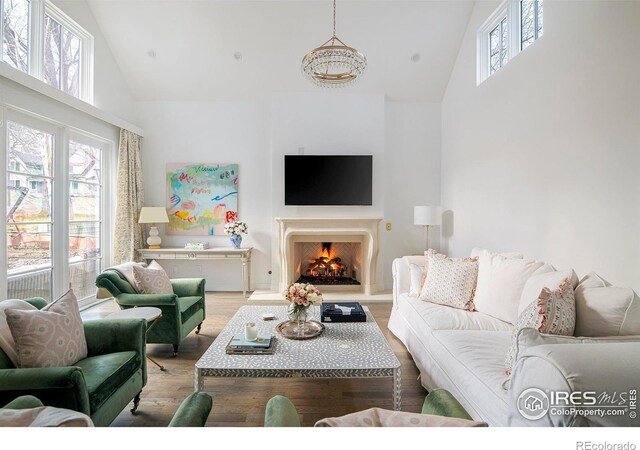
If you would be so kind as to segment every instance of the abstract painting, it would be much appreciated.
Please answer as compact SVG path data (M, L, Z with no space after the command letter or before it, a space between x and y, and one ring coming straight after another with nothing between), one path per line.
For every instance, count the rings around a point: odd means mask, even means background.
M238 201L238 164L227 164L169 163L167 167L167 212L169 216L169 223L166 232L171 235L224 235L224 223L237 219Z

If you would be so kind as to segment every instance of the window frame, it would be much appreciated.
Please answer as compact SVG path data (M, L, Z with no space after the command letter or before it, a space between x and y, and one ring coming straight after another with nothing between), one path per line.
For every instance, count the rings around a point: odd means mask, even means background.
M49 0L30 0L29 23L28 71L24 72L39 80L49 86L43 79L43 74L45 38L45 15L49 15L54 20L77 36L81 41L80 61L79 94L78 98L58 88L52 87L65 94L92 104L94 100L94 37ZM2 20L0 21L0 37L3 37ZM22 72L21 70L6 65L12 69ZM5 62L0 53L0 61ZM0 19L3 17L0 9Z
M504 0L498 7L479 28L477 34L477 49L476 53L477 59L477 85L479 85L499 70L493 73L490 72L490 41L489 35L494 28L499 25L504 18L507 18L508 37L507 62L499 68L502 68L517 55L531 46L545 35L544 34L538 35L538 30L534 30L537 37L531 44L524 49L521 48L521 36L522 32L521 21L521 0Z
M101 202L100 206L101 248L101 267L106 268L111 262L111 253L114 202L112 198L115 192L116 180L115 176L117 161L115 154L117 149L116 143L103 137L46 118L41 116L0 104L0 138L5 144L0 154L8 161L7 141L8 143L7 122L13 122L52 134L54 155L51 176L52 201L51 224L51 266L43 269L35 269L24 271L19 274L31 273L35 274L44 270L51 270L51 302L62 295L70 288L69 257L69 192L70 188L69 165L69 140L99 148L102 153L101 164L102 174L100 186ZM0 248L0 265L7 265L6 235L7 225L6 220L4 230L0 232L0 237L4 237L5 247ZM93 296L78 299L79 308L84 309L99 301ZM8 270L0 279L0 292L8 293ZM10 171L5 163L4 168L0 168L0 174L7 182ZM0 203L6 205L4 198Z

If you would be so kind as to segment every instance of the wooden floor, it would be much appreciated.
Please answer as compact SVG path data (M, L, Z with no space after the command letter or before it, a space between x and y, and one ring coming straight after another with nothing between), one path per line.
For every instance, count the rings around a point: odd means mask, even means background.
M274 395L285 395L295 404L304 426L311 426L321 418L341 415L373 407L392 408L392 379L346 379L326 380L304 379L229 379L212 378L207 380L206 390L214 396L214 405L206 426L263 426L265 404ZM205 351L239 308L249 303L239 293L207 293L207 316L200 334L192 333L182 342L178 357L173 358L171 345L148 344L147 352L167 369L162 373L153 363L148 363L148 381L142 393L142 398L137 415L132 415L127 409L114 421L113 426L129 427L166 426L184 398L193 392L195 363ZM402 365L402 410L416 412L420 411L426 392L419 382L417 368L403 344L388 331L387 325L392 303L362 303L369 308ZM114 301L108 301L83 312L84 319L99 318L119 309ZM261 305L276 304L282 305L282 302L260 302Z

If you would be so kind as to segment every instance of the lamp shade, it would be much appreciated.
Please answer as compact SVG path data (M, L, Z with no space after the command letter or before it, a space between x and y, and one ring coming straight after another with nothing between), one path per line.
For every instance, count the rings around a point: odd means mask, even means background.
M169 223L169 221L167 213L165 207L143 207L140 212L140 215L138 223L143 224Z
M442 217L442 211L441 207L437 206L414 206L414 225L441 225Z

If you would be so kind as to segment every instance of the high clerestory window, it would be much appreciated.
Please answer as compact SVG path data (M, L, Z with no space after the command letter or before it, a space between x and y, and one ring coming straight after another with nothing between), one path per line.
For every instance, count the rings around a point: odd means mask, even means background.
M93 37L48 0L1 0L0 17L0 31L2 35L2 61L12 67L29 74L66 93L90 103L93 101Z
M479 29L477 37L477 83L479 84L503 67L516 55L528 47L543 35L543 0L508 0L502 3L499 7Z

